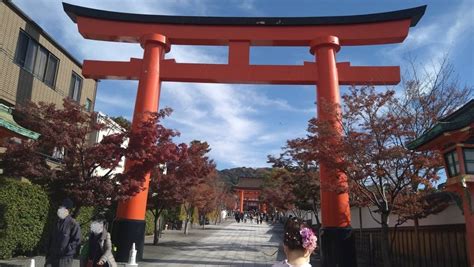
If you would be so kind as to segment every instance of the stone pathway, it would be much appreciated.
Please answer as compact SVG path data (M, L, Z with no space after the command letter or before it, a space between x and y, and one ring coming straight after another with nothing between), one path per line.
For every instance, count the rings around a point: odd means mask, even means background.
M204 229L197 227L190 229L189 235L184 235L182 231L170 230L165 231L160 239L158 246L151 245L153 239L150 235L145 241L143 260L138 263L140 267L161 266L234 266L256 267L269 266L285 258L282 246L283 228L281 224L272 225L251 223L237 223L229 218L226 222L216 225L206 225ZM6 266L10 267L29 266L29 258L18 258L6 261L0 261L0 267ZM36 266L44 266L44 257L36 256ZM317 258L311 260L314 267L320 266ZM79 267L79 260L74 260L74 267ZM125 265L119 262L120 267Z
M206 225L205 229L199 228L192 229L189 235L185 236L182 231L170 230L164 232L158 246L151 246L152 238L147 238L144 250L144 258L139 266L270 266L278 260L285 258L280 248L281 244L282 230L281 225L271 226L265 223L261 224L251 223L237 223L230 219L226 222L218 225Z

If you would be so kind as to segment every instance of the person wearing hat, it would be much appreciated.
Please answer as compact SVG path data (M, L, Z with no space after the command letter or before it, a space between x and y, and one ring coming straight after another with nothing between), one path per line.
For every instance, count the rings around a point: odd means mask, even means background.
M69 215L73 207L73 202L69 199L65 199L59 207L57 213L58 217L59 217L51 232L47 243L46 252L46 258L45 267L72 267L73 263L73 259L81 242L81 230L79 224Z

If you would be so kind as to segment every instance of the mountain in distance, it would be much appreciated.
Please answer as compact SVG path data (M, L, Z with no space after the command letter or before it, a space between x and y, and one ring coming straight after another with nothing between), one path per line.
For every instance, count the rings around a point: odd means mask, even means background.
M229 186L236 185L241 177L254 178L262 178L266 175L271 171L271 168L259 168L237 167L239 168L225 169L218 171L219 177L225 181L225 183L229 185Z

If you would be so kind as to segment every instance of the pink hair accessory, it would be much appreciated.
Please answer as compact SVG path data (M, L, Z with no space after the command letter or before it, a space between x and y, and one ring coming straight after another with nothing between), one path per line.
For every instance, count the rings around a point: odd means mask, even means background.
M300 234L302 238L303 244L303 248L313 251L316 247L316 244L317 238L313 232L310 228L304 228L300 230Z

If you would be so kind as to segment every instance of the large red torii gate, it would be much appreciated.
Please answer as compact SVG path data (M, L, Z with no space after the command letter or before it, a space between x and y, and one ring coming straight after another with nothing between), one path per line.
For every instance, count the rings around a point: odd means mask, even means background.
M204 17L147 15L111 12L86 8L63 3L64 9L69 16L78 26L79 31L85 38L108 41L140 43L144 50L143 59L132 59L126 62L84 60L83 76L98 79L133 79L139 81L132 125L136 125L145 112L158 110L161 81L187 82L268 84L317 84L317 102L340 105L339 85L394 85L400 82L400 70L398 66L384 67L355 67L346 62L336 63L336 54L342 46L369 45L401 42L406 38L410 27L415 26L424 13L427 6L391 12L354 16L281 18ZM321 187L323 230L321 236L321 245L323 266L354 266L355 262L353 241L351 237L349 197L347 193L339 194ZM138 259L142 257L144 222L147 197L147 189L127 201L119 203L114 228L114 241L118 248L117 257L119 261L126 261L132 242L138 245ZM315 57L315 62L306 62L302 65L292 65L282 66L249 64L249 46L306 46ZM228 64L202 64L178 63L171 59L164 59L164 54L170 50L172 45L216 45L229 47ZM320 177L322 185L335 182L335 178L345 184L345 177L320 164ZM334 113L324 109L318 104L318 115L320 119L329 120ZM340 129L334 124L335 131L341 134ZM144 186L148 186L149 174Z

